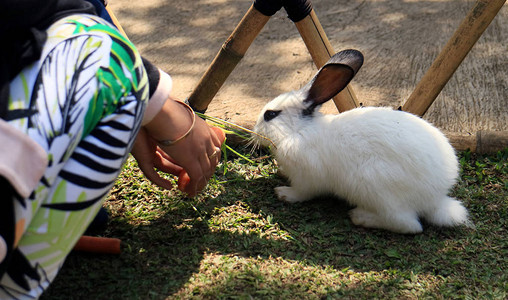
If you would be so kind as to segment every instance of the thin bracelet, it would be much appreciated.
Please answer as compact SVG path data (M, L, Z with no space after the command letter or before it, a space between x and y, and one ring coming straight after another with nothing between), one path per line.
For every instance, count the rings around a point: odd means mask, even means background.
M175 144L183 139L190 134L190 133L194 127L196 118L195 114L192 108L187 104L183 102L175 100L175 102L176 102L186 107L192 116L192 123L190 127L185 134L174 140L163 140L157 141L158 144L162 146L171 146Z

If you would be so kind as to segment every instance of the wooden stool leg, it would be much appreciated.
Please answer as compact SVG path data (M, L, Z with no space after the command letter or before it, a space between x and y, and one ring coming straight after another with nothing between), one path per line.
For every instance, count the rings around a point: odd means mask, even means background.
M507 0L479 0L473 7L440 53L408 99L402 107L402 110L407 111L420 116L424 115L430 106L439 94L460 64L476 42L494 18Z
M256 9L255 5L252 6L237 26L235 30L224 44L205 73L200 80L197 86L187 100L193 109L202 112L206 111L207 107L232 71L243 57L247 50L261 30L268 21L270 17ZM296 20L295 24L310 53L313 60L318 68L325 64L334 53L334 51L313 9L302 19L297 21ZM348 110L359 106L355 95L351 87L349 86L333 99L337 107L340 112ZM285 3L293 5L290 7L285 6L286 10L290 10L292 14L298 15L306 13L308 11L299 11L306 8L306 4L310 5L310 2L304 4L305 0L301 1Z

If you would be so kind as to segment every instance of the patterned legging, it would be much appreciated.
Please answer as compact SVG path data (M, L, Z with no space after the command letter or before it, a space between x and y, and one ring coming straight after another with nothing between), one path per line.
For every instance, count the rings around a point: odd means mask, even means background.
M11 82L9 104L10 124L25 133L45 150L48 156L49 164L38 186L26 200L14 196L10 214L14 213L15 228L4 228L0 230L13 230L15 237L6 271L0 279L0 299L22 299L37 298L46 289L61 267L66 257L101 207L101 203L114 183L129 153L140 125L148 97L148 82L141 59L134 46L106 22L99 18L86 15L73 15L60 20L47 29L48 38L39 61L27 67Z

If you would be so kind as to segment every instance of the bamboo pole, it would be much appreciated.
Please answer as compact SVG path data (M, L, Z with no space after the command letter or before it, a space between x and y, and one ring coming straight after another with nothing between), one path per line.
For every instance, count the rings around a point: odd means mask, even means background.
M424 115L470 50L500 10L506 0L479 0L470 11L459 27L440 53L408 99L402 107L402 110L407 111L420 116Z
M256 37L270 18L270 16L266 16L258 11L254 6L251 6L231 35L225 42L207 70L198 83L195 89L188 98L188 102L195 111L205 112L208 106L227 78L242 58Z
M294 23L298 30L317 68L321 68L335 52L326 35L316 15L314 10L311 10L310 14L302 20ZM343 91L333 98L333 100L339 112L341 112L352 109L359 106L358 101L350 85L348 85Z
M128 37L123 28L116 17L116 16L112 10L106 4L105 8L110 17L113 22L113 24L117 27L118 31L128 39Z

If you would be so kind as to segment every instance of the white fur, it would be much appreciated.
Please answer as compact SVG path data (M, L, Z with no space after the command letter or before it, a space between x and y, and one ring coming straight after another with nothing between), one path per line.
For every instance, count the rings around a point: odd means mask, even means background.
M279 187L275 189L279 199L288 202L306 201L318 195L332 193L357 207L350 212L351 221L356 225L374 228L381 228L400 233L420 233L422 229L419 218L424 218L429 222L442 227L468 223L467 211L460 202L446 195L455 183L458 176L458 162L454 151L447 139L438 129L417 116L388 108L359 108L335 115L326 115L316 112L310 118L301 115L304 104L298 93L290 92L277 97L265 106L254 128L256 132L269 138L277 146L273 151L282 171L290 179L291 187ZM280 115L266 123L263 117L265 110L281 110Z

